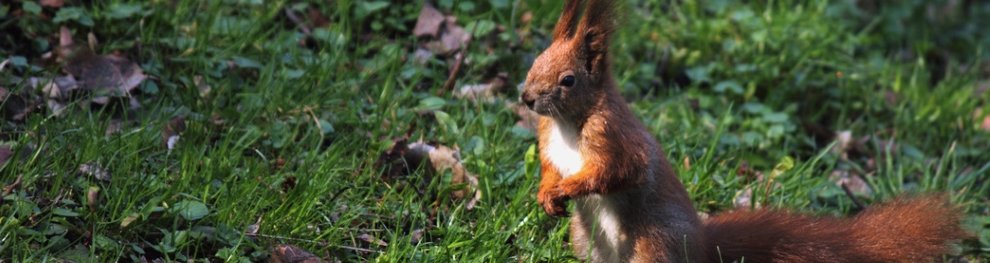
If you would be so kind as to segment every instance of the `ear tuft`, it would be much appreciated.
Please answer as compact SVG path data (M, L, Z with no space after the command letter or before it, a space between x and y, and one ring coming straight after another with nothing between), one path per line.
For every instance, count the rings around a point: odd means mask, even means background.
M605 0L589 0L585 7L584 14L577 27L579 34L580 53L587 63L586 67L589 72L597 73L602 69L607 68L607 56L611 35L616 29L617 25L615 13L617 1Z
M573 37L578 14L579 14L582 1L580 0L566 0L563 12L559 18L554 30L553 35L553 40L563 40Z

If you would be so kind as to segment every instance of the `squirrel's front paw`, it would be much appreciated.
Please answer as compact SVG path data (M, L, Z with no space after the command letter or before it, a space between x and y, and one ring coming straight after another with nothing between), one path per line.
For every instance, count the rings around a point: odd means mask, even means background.
M570 216L567 211L566 202L570 199L562 193L563 191L556 187L546 189L540 189L537 197L538 201L547 214L551 216L562 217Z

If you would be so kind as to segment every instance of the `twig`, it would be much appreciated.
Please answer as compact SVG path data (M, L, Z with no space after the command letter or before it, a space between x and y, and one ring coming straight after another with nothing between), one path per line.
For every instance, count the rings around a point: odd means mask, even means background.
M6 196L21 184L23 178L23 174L19 174L16 178L12 183L8 185L3 188L3 195ZM3 200L1 199L0 199L1 202Z
M846 183L841 183L840 185L844 192L852 201L858 210L863 210L866 206L855 196L847 185Z
M469 49L473 41L473 37L477 30L477 26L471 29L469 38L467 42L458 52L455 56L455 63L448 77L438 95L442 95L449 90L453 90L456 83L456 78L461 69L465 56L464 53L468 52Z
M456 84L456 78L461 68L464 58L463 54L466 50L462 50L457 52L455 56L455 62L451 71L449 75L442 88L438 91L439 95L443 95L447 90L452 90ZM466 49L470 45L469 41L465 48Z

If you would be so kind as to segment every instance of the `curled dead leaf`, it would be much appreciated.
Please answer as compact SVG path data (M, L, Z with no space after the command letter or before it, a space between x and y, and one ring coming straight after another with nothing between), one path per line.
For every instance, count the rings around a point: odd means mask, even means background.
M381 247L385 247L388 246L388 243L369 234L365 233L358 236L357 238L369 244L376 245Z
M96 186L92 186L88 188L87 193L87 205L91 211L95 211L98 205L100 188Z
M35 96L25 93L27 92L15 93L11 92L5 88L0 87L0 112L5 119L16 121L22 121L30 114L40 107L40 102Z
M459 154L459 150L442 145L435 146L422 142L416 142L408 145L409 151L408 155L416 155L425 156L430 160L431 166L435 172L442 172L449 169L452 173L451 184L457 185L467 183L466 189L456 190L452 194L455 198L460 199L467 197L470 192L474 194L467 204L467 210L473 209L481 197L481 193L479 189L477 176L467 171L462 162Z
M871 198L873 195L873 190L864 179L860 176L845 170L835 170L830 174L829 179L838 186L845 188L855 196Z
M10 146L6 145L0 145L0 165L2 165L13 155L13 151L12 151Z
M466 184L464 189L457 190L452 192L453 197L457 199L467 198L471 193L471 198L466 205L469 210L473 209L482 196L477 176L467 171L460 159L459 150L447 146L427 143L420 141L412 143L407 143L407 137L394 140L392 147L381 154L376 162L376 166L383 171L382 177L387 179L400 177L410 174L421 165L428 164L426 172L428 176L450 170L452 174L451 183L455 185Z
M458 50L467 45L471 38L470 33L456 23L456 18L452 16L448 16L445 20L445 30L441 36L440 39L441 46L436 50L438 54L448 54Z
M478 101L491 102L495 101L496 95L504 90L507 85L508 74L504 72L500 73L490 81L488 83L480 84L464 85L454 93L454 96L461 99L466 99L474 101Z
M422 37L426 36L431 37L436 37L440 31L441 26L445 19L444 15L429 3L425 3L422 8L413 31L414 36L418 37Z
M39 4L44 7L59 8L63 6L64 4L64 0L39 0Z
M748 185L741 190L737 191L735 196L733 199L733 206L737 209L759 208L761 203L754 203L753 194L753 190L752 185Z
M307 251L295 246L284 244L280 244L271 249L271 257L269 258L269 262L276 263L315 263L324 262L322 259Z
M91 92L96 98L92 102L103 105L111 100L99 97L130 97L132 91L140 85L147 77L139 65L130 61L118 53L102 55L97 55L94 51L97 41L94 35L88 34L88 47L76 44L70 30L63 25L60 29L59 40L59 46L57 50L57 60L63 64L63 70L73 78L76 85L70 87L68 82L59 84L59 95L64 94L64 89L79 89ZM53 96L55 89L49 89L48 93L50 97L60 97L62 96Z
M209 96L211 90L211 86L205 83L204 79L201 75L197 75L193 77L194 84L198 90L199 92L200 97L205 98Z
M181 133L186 129L185 120L183 116L178 116L172 118L166 125L163 129L162 133L163 145L165 145L168 150L174 149L178 142Z
M413 230L410 235L410 240L412 244L419 244L425 235L426 232L425 229L420 228L420 229Z

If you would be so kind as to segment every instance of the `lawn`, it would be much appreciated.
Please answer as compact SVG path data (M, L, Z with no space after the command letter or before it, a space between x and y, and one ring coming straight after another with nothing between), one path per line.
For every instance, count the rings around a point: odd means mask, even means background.
M286 260L293 254L332 261L431 262L558 262L575 260L567 245L567 220L547 217L534 199L540 170L526 111L515 105L529 65L546 45L562 4L546 0L436 1L330 1L200 0L148 1L11 0L0 4L0 181L0 262L70 261L243 261ZM651 0L626 3L623 25L613 43L614 72L631 107L660 141L699 210L709 214L746 207L786 208L822 215L853 215L865 206L901 195L944 192L967 212L964 224L974 237L958 246L952 260L987 261L990 257L990 24L990 3L971 1L800 1Z

